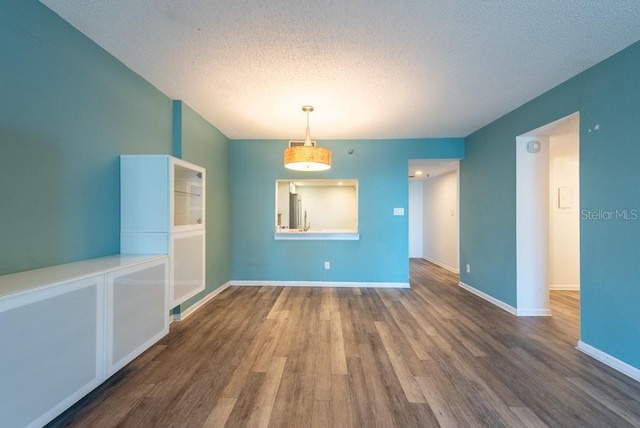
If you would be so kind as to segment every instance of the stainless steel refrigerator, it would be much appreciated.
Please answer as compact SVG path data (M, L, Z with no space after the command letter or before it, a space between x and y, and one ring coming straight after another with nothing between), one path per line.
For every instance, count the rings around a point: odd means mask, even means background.
M302 213L301 196L295 193L289 193L289 229L302 229Z

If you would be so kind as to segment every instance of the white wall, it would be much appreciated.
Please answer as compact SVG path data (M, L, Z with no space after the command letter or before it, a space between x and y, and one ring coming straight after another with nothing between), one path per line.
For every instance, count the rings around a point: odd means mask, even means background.
M550 315L547 281L548 277L549 213L549 137L516 137L516 214L517 288L517 315L522 316L543 316ZM534 140L540 141L541 150L537 153L528 153L527 144Z
M458 171L454 171L426 180L423 185L423 258L457 273L459 272L458 250L459 240L458 233L459 229L458 216Z
M575 133L555 135L550 137L549 184L549 272L548 283L550 289L579 289L580 252L579 247L579 160L578 153L579 135ZM569 207L560 208L558 197L559 188L564 188L566 193ZM566 150L567 146L573 146L573 150ZM560 147L562 150L555 150L554 147Z
M357 227L357 200L355 187L347 186L342 187L332 186L297 186L297 193L301 196L302 210L307 212L307 224L310 224L312 230L326 229L353 229Z
M423 199L423 182L419 181L409 183L409 201L408 205L409 225L409 258L419 258L423 257Z

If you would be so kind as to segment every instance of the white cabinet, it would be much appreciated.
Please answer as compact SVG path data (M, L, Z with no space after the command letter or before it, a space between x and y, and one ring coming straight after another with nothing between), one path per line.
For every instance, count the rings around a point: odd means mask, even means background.
M193 164L167 155L121 155L121 253L138 254L168 254L171 260L169 273L170 279L170 308L177 306L196 294L205 289L205 237L206 169Z
M45 425L154 343L168 332L168 257L116 255L30 271L0 277L0 342L3 346L0 358L2 373L0 384L0 413L3 427L36 427Z
M168 312L169 298L168 275L168 265L166 257L161 259L121 269L107 273L106 280L106 376L109 377L123 367L169 332L169 317Z
M191 232L178 233L172 234L170 246L171 251L170 264L174 277L173 295L172 296L173 302L183 302L205 288L203 282L205 266L203 257L193 257L197 254L203 254L205 247L204 234L199 231L189 231Z
M24 294L11 299L0 299L0 340L3 345L0 360L3 374L0 383L0 413L4 427L42 426L89 392L103 381L103 290L103 275L57 285L39 293Z

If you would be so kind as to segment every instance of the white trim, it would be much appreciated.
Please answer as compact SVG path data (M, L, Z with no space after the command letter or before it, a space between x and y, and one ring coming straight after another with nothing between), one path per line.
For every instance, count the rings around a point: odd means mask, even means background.
M580 290L580 284L550 284L549 286L549 290L560 291L567 291L571 290L572 291L576 291Z
M516 315L520 317L521 316L551 316L551 310L549 309L541 309L537 308L525 309L518 309L520 308L516 309Z
M422 259L426 260L426 261L436 265L445 269L455 274L459 274L460 273L459 269L456 269L449 266L441 262L437 261L434 259L424 256L423 255Z
M476 295L500 308L513 315L517 315L517 312L515 308L473 287L460 281L459 284L460 287Z
M337 282L315 281L265 281L243 280L234 280L229 282L231 286L275 286L298 287L325 287L348 288L410 288L410 284L407 282Z
M227 289L232 283L228 282L219 287L191 306L183 312L177 314L173 314L172 321L182 321L192 314L201 307L205 304L211 300L223 291Z
M593 358L628 376L635 380L640 382L640 369L639 369L624 362L580 340L577 345L576 349Z

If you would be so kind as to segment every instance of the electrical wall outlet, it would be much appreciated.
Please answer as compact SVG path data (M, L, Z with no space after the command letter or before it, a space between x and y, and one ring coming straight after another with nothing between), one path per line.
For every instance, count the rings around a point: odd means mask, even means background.
M329 261L325 261L324 265L324 269L327 270L331 269L330 268L330 263Z
M393 211L393 215L396 216L404 216L404 208L400 207L401 208L394 208Z
M469 273L471 272L471 269L470 264L466 264L466 272Z

